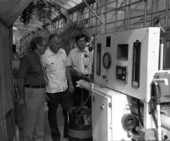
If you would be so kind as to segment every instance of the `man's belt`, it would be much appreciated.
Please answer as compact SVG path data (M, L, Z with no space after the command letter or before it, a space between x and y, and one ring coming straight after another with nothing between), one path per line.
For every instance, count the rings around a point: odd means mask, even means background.
M25 87L30 88L45 88L45 84L41 85L25 85Z

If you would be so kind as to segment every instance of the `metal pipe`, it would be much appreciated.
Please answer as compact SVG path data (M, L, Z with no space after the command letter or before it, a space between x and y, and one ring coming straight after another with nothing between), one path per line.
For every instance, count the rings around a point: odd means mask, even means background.
M147 19L147 8L148 2L146 1L144 1L145 5L144 14L144 27L146 27Z
M100 22L102 25L103 23L97 15L93 10L88 4L86 1L87 0L83 0L83 1L89 9L95 16Z
M157 130L158 134L157 138L158 136L158 141L161 141L162 139L162 135L161 120L161 116L160 103L160 99L161 95L159 89L159 84L160 82L164 82L165 85L168 85L168 79L164 78L162 79L154 79L155 91L156 104L157 118Z
M92 89L92 83L86 81L82 79L82 80L77 81L77 85L75 86L82 88L87 89L85 90L91 91Z
M165 27L166 31L168 27L169 13L169 9L168 11L169 7L169 0L166 0L166 6L165 19Z
M159 69L162 70L163 70L163 66L164 52L164 44L162 40L161 39L160 50L160 62Z
M130 6L131 0L129 0L128 3L127 9L126 12L126 18L128 19L127 22L127 30L131 29L130 28L130 16L131 4ZM125 23L126 23L126 22L125 21ZM125 26L126 28L126 25Z
M155 95L157 100L156 104L156 108L157 114L156 112L157 116L157 130L158 136L157 134L158 139L157 137L158 141L161 141L161 138L162 134L161 136L162 132L161 123L160 108L160 98L159 87L158 89L159 85L155 80L154 86L155 84L155 92L156 94Z
M117 32L117 22L118 14L118 10L115 10L115 32ZM118 0L116 0L116 9L118 9Z

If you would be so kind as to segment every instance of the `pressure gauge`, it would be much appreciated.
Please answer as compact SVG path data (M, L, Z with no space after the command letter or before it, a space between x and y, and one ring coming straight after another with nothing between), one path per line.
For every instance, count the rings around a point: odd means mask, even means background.
M111 65L111 60L112 62L110 53L106 52L105 54L104 52L103 59L103 65L105 69L109 69Z

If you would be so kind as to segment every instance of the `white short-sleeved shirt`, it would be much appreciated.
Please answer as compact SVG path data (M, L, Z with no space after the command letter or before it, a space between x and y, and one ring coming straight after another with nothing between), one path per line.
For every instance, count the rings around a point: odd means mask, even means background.
M60 48L56 55L49 49L51 48L47 48L47 49L43 55L41 57L42 64L45 68L47 76L49 81L46 87L46 92L51 93L61 92L66 90L68 88L66 74L66 62L67 56L65 52L65 50Z
M89 51L88 47L85 47L84 51L80 51L77 47L71 50L67 59L67 66L71 66L76 70L79 72L83 73L84 74L91 74L92 70L93 58L93 51Z

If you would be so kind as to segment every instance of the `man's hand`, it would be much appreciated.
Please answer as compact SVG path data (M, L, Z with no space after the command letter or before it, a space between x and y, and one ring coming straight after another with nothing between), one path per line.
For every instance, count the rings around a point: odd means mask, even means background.
M50 101L50 99L46 93L45 95L45 99L46 101Z
M25 105L25 102L23 98L20 98L18 102L20 105Z
M69 81L69 92L73 93L74 91L74 87L71 81L71 84Z

